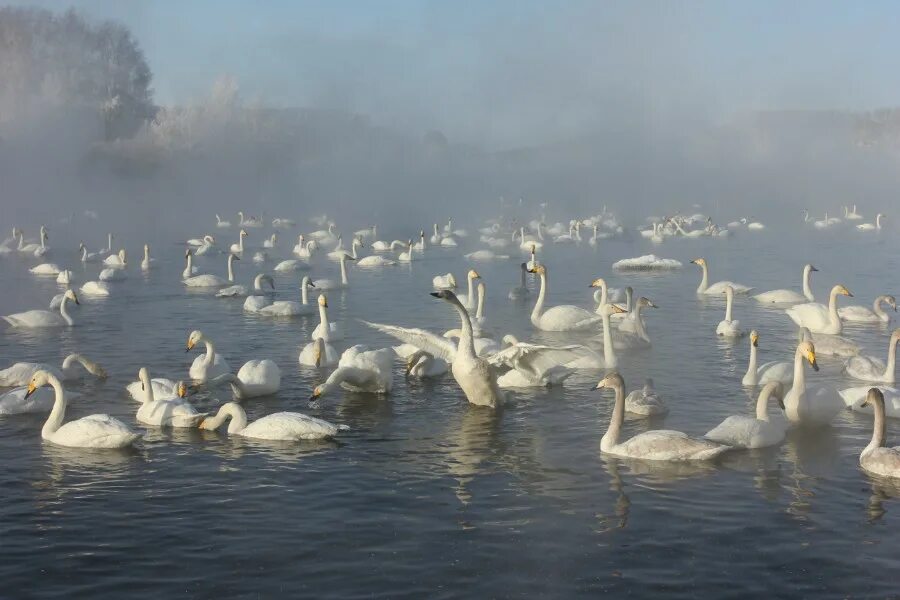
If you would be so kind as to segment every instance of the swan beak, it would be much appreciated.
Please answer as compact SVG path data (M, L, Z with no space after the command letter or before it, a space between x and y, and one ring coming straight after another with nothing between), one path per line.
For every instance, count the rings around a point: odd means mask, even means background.
M308 283L309 287L316 287L313 281L310 280Z
M816 356L814 351L807 352L807 359L810 364L814 370L814 371L819 372L819 367L816 360Z
M194 340L189 340L187 344L186 351L187 352L188 352L193 349L194 345L195 345L193 341Z
M309 399L309 402L313 402L317 400L320 396L321 394L317 389L313 391L313 392Z
M431 292L430 295L436 298L440 298L441 297L439 292Z
M179 383L177 390L177 394L179 398L185 398L187 395L187 386L182 382L183 383Z
M781 396L776 396L777 402L778 400L778 405L782 410L786 410L786 408L784 404L783 399Z
M31 382L30 382L28 386L27 391L24 397L26 399L30 397L36 390L37 388L33 381Z
M813 266L811 266L810 269L811 272L817 272L820 270Z
M755 334L751 336L751 342L753 346L754 347L758 347L758 343L759 335Z
M606 383L605 380L601 380L595 387L594 389L596 390L603 389L606 387Z
M658 305L657 305L651 301L648 301L648 306L654 308L659 308Z
M141 390L144 391L145 391L145 386L142 380L141 385Z

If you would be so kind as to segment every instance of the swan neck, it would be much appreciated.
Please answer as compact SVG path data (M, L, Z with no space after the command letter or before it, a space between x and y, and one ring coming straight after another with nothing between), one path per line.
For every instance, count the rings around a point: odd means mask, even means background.
M214 364L215 354L215 348L213 342L208 340L204 340L206 352L205 357L205 365L208 369L210 367Z
M485 287L483 284L478 286L478 299L476 313L476 318L480 319L483 318L484 305L485 297Z
M838 291L833 289L830 294L829 303L829 313L831 323L840 323L840 319L837 308L837 301Z
M346 265L346 258L342 257L340 261L340 265L341 279L342 285L348 285L348 279Z
M42 428L42 438L48 438L58 430L62 425L65 415L67 405L65 395L65 391L62 384L56 376L49 374L48 379L48 383L52 386L55 396L54 404L49 416Z
M474 279L471 277L467 277L468 281L467 305L470 306L472 305L475 298L474 291Z
M308 284L305 278L301 283L301 298L302 304L307 305L308 303Z
M141 373L140 379L142 384L144 388L144 405L149 404L155 402L155 397L152 384L152 380L148 374Z
M898 339L892 335L890 339L884 379L887 381L894 381L894 376L896 364L896 359Z
M74 322L72 318L69 314L67 309L67 305L69 300L68 296L64 296L61 302L60 307L60 313L62 317L70 327Z
M803 274L803 279L802 284L803 294L810 302L814 302L814 296L811 289L810 284L811 270L809 267L805 267Z
M473 330L470 317L468 312L458 299L453 298L456 300L452 304L459 314L461 321L461 332L457 349L457 355L473 359L476 355L474 345Z
M613 346L611 331L610 316L606 310L601 313L602 320L604 351L604 356L607 368L612 368L616 366L617 362Z
M769 383L761 390L758 396L756 406L756 420L768 421L768 403L770 396L776 385L776 383Z
M329 328L329 323L327 315L327 309L325 305L319 304L320 325L323 331L323 335L327 335Z
M601 450L608 451L613 447L617 445L621 428L624 421L625 403L625 393L624 386L620 384L614 387L615 395L615 402L608 429L601 440Z
M751 343L750 354L747 372L744 377L752 380L751 385L756 384L757 380L757 371L758 349L757 345Z
M885 409L882 402L873 402L874 422L873 433L872 438L867 447L863 451L863 455L883 446L886 432L885 413Z
M792 390L796 390L798 394L792 394L797 397L805 392L805 372L803 363L804 357L802 352L799 347L795 353L794 362L794 373Z
M731 323L733 314L733 294L729 291L726 295L726 303L725 320Z
M709 287L708 282L708 268L705 263L701 265L702 275L701 282L697 290L698 293L702 293L706 291Z
M234 283L234 278L233 267L234 255L229 255L227 267L228 275L228 279L229 283Z
M881 304L884 298L883 296L878 296L875 300L873 304L873 312L882 320L887 320L888 316L886 312L882 308Z
M543 307L548 286L547 277L546 272L540 272L540 288L538 296L531 315L531 320L533 324L537 325L543 312Z

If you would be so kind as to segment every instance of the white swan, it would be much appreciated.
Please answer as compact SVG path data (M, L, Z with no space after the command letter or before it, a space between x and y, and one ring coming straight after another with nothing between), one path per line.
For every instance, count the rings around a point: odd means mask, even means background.
M206 236L200 241L204 242L195 248L195 255L200 256L222 253L220 249L219 249L213 236Z
M755 329L750 334L750 342L751 344L748 368L742 380L742 384L746 386L751 386L764 385L770 382L776 381L786 384L790 384L793 380L793 364L789 362L769 362L757 367L757 358L759 334Z
M150 382L155 400L169 400L186 398L188 391L187 385L182 381L176 382L166 378L152 378ZM137 402L145 402L147 384L139 378L139 379L130 383L126 386L126 390L131 398Z
M803 362L805 358L816 372L819 368L816 360L815 346L811 342L806 341L799 343L795 352L794 365L793 385L784 397L785 415L790 421L797 424L817 426L829 424L844 407L844 403L837 391L832 386L807 386L805 380L805 374Z
M320 338L327 342L338 341L344 339L343 325L339 322L330 322L327 315L327 310L328 306L326 294L320 294L318 301L318 306L320 322L310 335L312 339Z
M862 469L867 472L878 476L894 478L900 478L900 447L888 448L884 446L884 441L886 429L884 401L881 391L873 387L869 392L864 405L871 405L875 413L872 439L861 453L859 461Z
M779 289L766 292L753 296L754 299L761 303L784 304L789 304L811 302L815 301L810 285L810 274L819 270L810 264L805 264L802 274L802 295L792 290L786 289Z
M277 247L277 234L273 233L269 238L263 241L262 248L273 249Z
M239 240L237 243L230 245L230 252L241 254L243 253L245 248L244 240L248 235L245 229L241 229L239 233Z
M456 350L452 357L451 372L470 403L496 408L502 405L504 401L504 396L498 385L496 373L489 363L476 355L474 346L472 325L468 313L463 305L455 295L449 290L438 291L430 294L447 302L458 312L461 322L461 333Z
M107 372L97 363L78 353L71 353L63 360L60 370L44 363L18 362L0 371L0 387L25 386L30 382L36 372L42 370L52 374L62 381L69 382L80 378L81 372L76 365L81 365L86 372L98 378L103 379L107 378Z
M198 330L193 330L189 336L187 343L186 352L190 351L199 343L204 343L206 352L202 355L196 357L191 366L189 371L189 375L192 380L199 382L205 382L219 376L230 372L230 368L226 360L220 355L216 353L214 343L204 336L202 332Z
M631 391L625 398L625 410L630 413L645 416L657 416L667 414L669 410L667 405L655 390L652 379L648 378L643 388Z
M59 284L64 285L68 285L75 282L76 278L71 270L65 269L58 274L56 281Z
M127 267L127 255L125 249L120 249L118 253L108 256L102 261L105 266L116 268L123 268Z
M47 310L33 310L1 317L13 327L22 328L42 328L74 326L74 319L68 314L67 307L68 300L78 305L79 301L74 291L70 289L65 292L59 307L59 313Z
M251 301L252 298L259 298L256 296L251 296L245 301L244 308L245 312L255 312L263 316L276 317L282 317L297 316L313 314L315 311L315 306L309 303L308 292L308 287L316 287L308 276L304 276L301 281L300 287L301 297L301 302L291 301L277 301L273 302L268 298L265 305L261 305L257 300Z
M425 237L424 230L420 230L420 234L418 242L414 244L413 248L418 252L423 253L426 249L426 242Z
M725 316L724 320L720 321L716 329L716 334L720 336L731 337L739 337L744 335L744 331L741 329L739 321L733 319L732 313L734 298L734 288L729 285L725 287L726 303Z
M297 257L304 259L308 259L312 257L317 243L313 241L306 242L303 234L298 235L298 242L294 247L292 251Z
M309 400L313 401L337 387L341 386L348 390L371 393L390 393L393 384L391 370L394 354L392 350L386 349L371 350L366 345L356 345L344 351L338 363L338 368L329 376L325 382L315 387Z
M482 250L478 250L464 255L467 260L475 262L484 262L494 260L507 260L511 256L498 254L491 250Z
M274 268L274 271L279 272L283 272L306 271L312 267L307 261L298 259L290 259L279 262Z
M327 253L328 258L335 260L339 260L344 253L347 253L343 248L343 243L342 236L339 236L335 247L333 250ZM351 251L355 252L355 248L357 245L358 241L355 237L352 246Z
M252 289L255 295L262 295L273 294L275 289L274 281L271 276L263 273L255 276ZM219 290L216 294L217 297L240 297L247 296L249 292L247 285L234 285ZM270 285L270 290L264 290L262 285L264 281Z
M678 461L711 460L728 450L728 446L701 439L692 438L681 432L668 430L653 430L644 432L624 441L619 441L620 431L624 421L625 405L625 386L623 378L617 372L613 372L600 381L595 389L611 388L615 393L615 403L608 430L601 439L600 452L618 457L660 461Z
M474 334L477 337L482 336L482 332L488 323L484 315L484 311L486 291L486 286L484 282L480 281L477 287L477 302L475 315L472 319Z
M255 228L262 227L263 223L261 219L257 217L252 216L245 218L244 213L241 211L238 212L239 220L239 226L244 227L251 227Z
M335 366L339 361L340 356L336 351L334 347L326 342L321 338L317 338L304 346L300 353L298 358L299 364L318 368Z
M79 246L79 250L81 253L81 263L94 263L99 262L100 258L101 258L99 253L90 253L82 241Z
M139 371L138 376L144 396L141 404L136 414L136 421L147 425L180 428L194 428L205 418L206 413L200 413L180 395L174 399L155 399L154 390L148 370L143 366ZM179 391L183 390L183 387L179 387Z
M187 279L196 274L198 269L193 264L193 254L192 249L188 248L185 253L186 265L181 275L183 280Z
M430 242L433 244L441 244L442 239L442 235L439 233L438 224L434 222L433 229L433 234L430 238Z
M340 270L341 278L340 283L330 279L316 280L316 286L320 289L325 290L345 288L349 286L349 282L347 268L346 264L348 260L357 260L345 253L343 253L340 259Z
M897 344L900 340L900 329L895 329L890 337L889 341L887 363L873 356L855 356L850 358L845 362L843 370L849 376L859 380L883 383L895 383L895 375Z
M29 272L35 275L44 276L58 276L62 270L56 263L43 263L29 269Z
M231 418L226 432L230 435L237 435L248 438L273 441L291 441L324 439L333 437L348 427L342 425L338 426L323 420L300 413L292 412L280 412L267 415L249 424L245 410L237 402L229 402L222 405L215 416L204 419L198 428L214 431Z
M646 326L642 315L645 308L658 308L657 305L645 297L641 297L634 304L630 311L619 321L618 333L623 334L630 334L642 340L648 345L652 342L646 330ZM629 287L626 291L632 289Z
M706 260L702 258L691 260L690 262L701 267L702 273L701 281L697 289L697 294L717 295L722 294L727 286L731 286L736 294L746 294L755 288L728 281L722 281L711 284L709 282L708 266Z
M45 371L38 371L33 377L26 394L26 399L39 388L45 385L53 386L55 397L53 408L41 431L42 438L50 442L61 446L81 448L121 448L130 446L141 437L119 420L105 414L94 414L64 424L67 401L65 391L61 382L53 375Z
M872 223L868 223L860 224L856 225L856 228L861 231L877 231L882 229L881 221L885 216L879 212L876 216L876 220L874 224Z
M378 255L371 255L357 259L356 265L359 267L375 267L392 266L397 264L397 262Z
M398 255L398 262L411 262L414 260L413 245L412 240L408 240L406 250Z
M503 367L510 369L498 377L497 381L500 388L519 387L543 387L561 384L576 370L570 364L584 357L585 346L576 345L556 347L518 342L513 336L504 336L504 342L511 342L510 346L491 355L488 359L489 363L496 367Z
M82 295L89 297L105 297L110 295L110 287L106 282L100 281L89 281L83 284L79 290Z
M125 271L119 268L113 267L102 269L98 276L98 280L102 282L115 281L122 281L128 278Z
M845 306L838 309L838 314L841 320L849 322L872 323L889 323L891 320L891 315L884 311L881 307L882 303L889 305L896 313L897 307L895 296L890 295L880 295L875 299L871 310L867 307L858 305Z
M423 379L438 377L446 374L449 370L449 364L444 360L433 356L429 353L423 350L416 350L406 357L406 376Z
M602 321L602 317L582 308L572 305L558 305L545 310L544 304L548 289L546 265L539 265L528 271L540 275L540 290L531 315L531 323L539 329L546 331L579 331L592 330Z
M842 285L836 285L831 289L828 307L819 303L809 303L799 304L789 308L785 311L792 320L799 326L808 328L813 333L817 333L833 335L839 335L842 331L842 323L837 308L837 297L841 295L853 297L852 293Z
M52 410L55 400L55 395L52 389L40 388L29 395L27 386L17 387L0 394L0 416L39 413L48 413ZM82 395L74 392L66 392L67 401L77 398Z
M288 229L296 226L296 221L286 218L277 218L277 217L272 220L272 227L278 229Z
M511 288L508 294L508 298L511 300L522 300L530 298L530 291L527 286L526 275L528 272L528 268L527 263L524 262L520 264L520 273L521 277L519 285Z
M207 288L216 287L223 287L234 282L233 262L241 259L234 254L229 254L227 260L227 279L221 277L216 275L208 274L194 275L183 280L184 285L191 287L203 287Z
M146 271L150 269L155 259L151 258L150 253L150 248L149 244L144 244L144 255L141 264L141 270Z
M192 247L197 248L206 245L214 245L216 242L214 236L210 235L205 235L201 238L191 238L185 241L186 245Z
M246 362L239 370L237 375L226 373L211 379L206 382L207 387L216 387L228 382L232 388L235 397L240 400L275 394L279 391L281 380L281 370L274 361L267 359L258 360L254 359Z
M455 277L452 273L448 273L445 275L440 275L434 276L432 282L433 288L437 290L446 289L454 289L458 286Z
M758 395L755 418L742 415L732 415L704 435L707 439L737 448L760 448L773 446L779 444L784 440L788 424L782 420L773 421L769 419L768 412L769 399L774 398L778 403L779 407L784 408L782 401L783 395L783 384L777 381L771 381L765 385Z
M217 221L216 226L219 228L230 228L231 226L231 222L229 221L222 220L218 214L215 215Z

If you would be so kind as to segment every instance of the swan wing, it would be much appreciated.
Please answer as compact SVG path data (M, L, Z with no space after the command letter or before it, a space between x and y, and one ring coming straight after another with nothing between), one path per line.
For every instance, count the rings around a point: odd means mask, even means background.
M517 343L486 358L492 366L506 366L513 369L529 371L540 377L548 373L553 369L565 366L569 363L582 357L584 346L575 345L556 347L523 343Z
M59 326L66 324L58 312L54 312L43 310L32 310L1 317L14 327L38 327Z
M741 415L731 415L717 426L708 432L705 436L709 440L734 447L745 448L760 448L775 445L781 442L785 436L786 428L784 423L763 421L755 418Z
M818 303L803 303L789 308L785 311L792 320L799 326L805 326L814 331L829 323L829 316L828 309L825 305Z
M49 372L62 380L63 376L59 370L49 365L41 363L22 362L18 362L7 368L0 371L0 387L27 386L37 370L44 370Z
M455 343L424 329L414 328L407 328L391 325L374 323L362 320L364 324L396 339L415 346L431 354L436 358L440 358L448 362L452 362L455 356L457 347Z
M335 436L341 428L324 420L309 416L301 413L289 412L280 412L265 416L250 424L240 432L241 436L259 439L276 440L286 440L319 439Z
M602 322L602 317L584 309L573 305L558 305L548 309L540 316L541 327L553 331L560 331L586 329L597 325Z
M681 432L666 430L656 430L639 434L615 446L612 453L624 456L649 460L679 461L696 460L710 460L730 448L708 440L692 438Z
M77 447L112 448L122 447L130 444L140 437L123 422L109 415L101 414L94 414L64 424L49 437L51 441L61 445Z

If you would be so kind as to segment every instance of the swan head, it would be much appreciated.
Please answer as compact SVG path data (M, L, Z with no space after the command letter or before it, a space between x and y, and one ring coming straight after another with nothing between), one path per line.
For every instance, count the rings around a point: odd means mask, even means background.
M897 309L896 299L894 296L890 295L886 295L883 297L883 301L891 307L896 313Z
M475 279L480 279L481 277L479 273L473 269L470 269L467 275L468 279L474 280Z
M314 283L310 278L309 276L304 276L301 281L301 288L306 287L316 287ZM274 290L274 285L273 288Z
M39 370L34 373L32 378L28 385L25 397L27 399L39 388L49 384L50 374L44 370Z
M589 288L605 288L607 285L605 279L601 278L596 278L589 286Z
M406 364L406 375L408 376L413 368L421 359L426 357L431 358L430 354L423 350L418 350L407 357Z
M546 267L543 265L536 265L529 269L528 268L528 272L534 274L541 275L545 275L546 273Z
M246 230L242 229L239 234L239 236L243 238L248 236L248 234Z
M884 397L882 392L878 387L873 387L869 389L869 390L864 401L861 404L862 407L873 406L884 406Z
M420 230L420 239L425 237L424 230Z
M146 384L150 382L149 370L145 367L139 368L138 377L141 383L141 389L143 392L146 388Z
M309 399L310 402L314 402L322 395L326 393L329 389L328 383L324 383L319 385L314 388L312 393Z
M811 341L805 341L800 343L797 350L809 363L815 371L819 371L819 367L816 360L816 355L814 345Z
M839 295L845 295L843 296L853 297L853 295L843 284L838 284L833 288L832 293Z
M118 254L119 258L123 264L127 264L126 254L126 250L121 248Z
M193 330L190 334L187 341L186 352L192 350L197 344L205 341L205 338L202 332L198 330Z
M706 266L706 260L703 258L698 258L690 261L691 264L695 264L702 267L702 266Z
M754 347L758 347L759 334L756 330L752 330L750 334L750 341L752 346Z
M624 387L624 380L620 374L616 371L610 373L598 382L594 389L604 389L609 388L614 389Z
M64 298L73 301L76 305L80 305L80 303L73 289L67 289L64 294Z
M325 294L320 294L318 298L318 304L320 307L327 308L328 306L327 298Z
M819 270L811 264L807 264L805 267L805 270L809 272L818 272Z
M658 305L657 305L646 297L642 297L638 300L638 304L642 306L643 307L658 308Z

